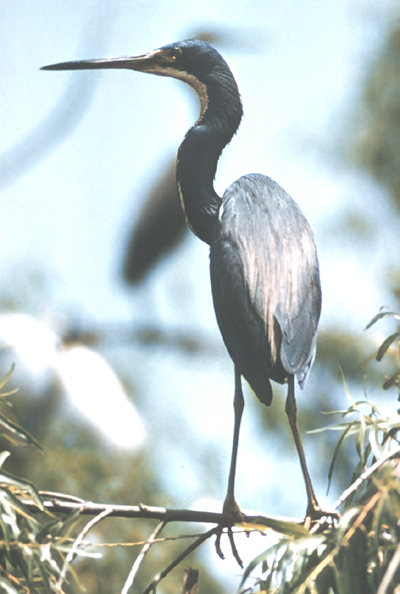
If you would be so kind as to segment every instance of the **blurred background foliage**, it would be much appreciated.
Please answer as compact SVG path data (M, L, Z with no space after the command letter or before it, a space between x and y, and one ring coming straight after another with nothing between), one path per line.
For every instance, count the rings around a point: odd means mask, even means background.
M371 65L369 75L364 85L359 108L358 133L359 137L354 147L354 156L357 162L387 190L387 195L398 212L400 208L400 88L399 72L400 52L400 26L397 18L393 24L381 46L379 53Z
M162 469L163 460L155 460L155 444L164 442L158 428L141 446L124 451L116 446L75 410L65 404L66 390L56 370L51 367L39 376L24 370L24 364L18 361L18 353L3 336L0 357L2 376L14 360L18 368L10 383L20 391L12 398L11 419L25 427L43 447L44 454L31 446L8 447L12 454L4 463L4 469L35 484L38 489L69 493L89 501L182 507L180 497L173 496L174 468ZM378 200L387 200L394 210L390 225L398 229L400 197L400 23L396 17L382 37L378 53L366 66L366 74L353 105L353 116L348 114L341 157L345 161L350 159L363 174L376 180ZM387 393L382 391L383 383L395 375L399 362L398 340L394 340L379 364L374 358L383 338L397 331L383 320L381 326L357 332L332 322L319 336L317 357L307 395L300 405L301 427L312 431L325 423L319 412L341 409L345 398L343 375L351 393L379 399L381 405L393 411L397 405L398 385L395 381ZM184 362L196 358L206 367L224 348L211 336L194 334L191 330L167 328L147 324L131 329L125 323L101 326L88 319L70 319L64 312L59 327L57 350L80 344L98 352L114 371L130 400L147 418L147 431L151 433L151 405L147 402L146 379L139 381L140 363L133 363L132 350L143 350L147 359L155 352L172 352ZM167 162L142 209L143 216L136 219L133 226L126 220L126 250L120 263L121 279L129 285L140 286L151 266L177 244L181 250L182 217L176 209L168 207L176 198L171 187L171 159ZM29 269L28 265L18 275L4 273L0 297L2 315L20 313L53 320L59 313L52 311L52 280L45 269ZM214 446L198 442L184 418L166 406L165 433L170 435L168 447L173 443L185 456L182 465L191 460L204 492L222 500L219 477L227 462L216 459ZM129 547L107 548L103 559L79 558L74 567L88 592L114 593L120 590L138 549ZM286 419L281 406L277 405L267 410L248 397L247 406L258 430L259 458L268 455L264 433L274 445L270 453L278 459L289 451L294 456ZM132 542L145 540L154 528L147 522L106 519L92 533L96 542ZM311 450L312 472L318 485L327 484L327 468L338 437L334 432L315 433L306 439L306 449ZM336 237L343 241L368 241L374 235L385 233L385 229L373 228L361 212L353 212L334 223ZM354 441L344 442L336 463L330 491L337 494L349 485L357 458ZM137 579L138 592L148 584L158 570L168 564L179 546L171 543L152 550ZM215 594L226 592L226 583L210 566L210 560L200 552L187 560L187 564L201 568L200 591ZM400 311L400 267L381 262L382 269L386 266L387 287L394 310ZM180 591L183 569L171 575L159 591L166 594ZM268 479L273 496L279 496L279 473L275 472ZM145 243L151 233L160 238L159 254L153 241L150 249ZM166 206L153 206L164 197L171 199ZM186 295L180 295L177 283L177 306ZM219 43L217 33L210 33L212 42ZM275 390L278 402L283 392L279 387ZM157 231L160 220L167 234ZM67 592L79 591L72 584ZM391 249L398 251L398 243Z

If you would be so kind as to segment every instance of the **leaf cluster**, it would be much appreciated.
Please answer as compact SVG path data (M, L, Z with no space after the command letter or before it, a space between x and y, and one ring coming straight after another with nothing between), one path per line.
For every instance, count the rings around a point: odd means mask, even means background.
M361 108L363 114L362 129L355 150L356 160L379 182L387 189L394 205L400 209L400 169L399 165L400 145L400 112L399 108L400 92L400 80L398 75L400 60L400 30L399 19L393 19L393 24L377 58L372 64L370 71L365 80Z
M3 465L10 454L7 450L0 453L0 591L10 594L33 592L41 593L62 592L57 586L64 560L71 548L71 534L79 520L79 513L73 513L61 520L46 511L41 497L33 484L4 470ZM4 414L0 414L0 437L14 445L33 445L41 450L40 446L30 434ZM0 392L0 404L9 407L12 403L7 399L16 391ZM13 370L0 382L0 391L10 379ZM35 514L27 507L31 503L40 514ZM82 549L79 554L86 555ZM70 570L70 576L75 575Z
M383 341L376 354L376 360L381 362L383 356L387 354L394 343L397 343L397 348L395 349L396 355L396 361L397 363L395 371L386 379L382 387L385 391L392 387L396 386L398 390L400 400L400 356L399 358L400 350L400 324L398 324L397 330ZM385 317L393 317L396 321L400 321L400 315L391 311L381 311L370 321L366 328L369 328L379 320Z

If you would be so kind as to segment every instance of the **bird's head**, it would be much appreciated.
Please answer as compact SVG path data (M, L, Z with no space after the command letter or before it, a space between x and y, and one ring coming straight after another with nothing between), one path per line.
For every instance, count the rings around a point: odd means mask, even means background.
M217 86L228 91L231 87L233 92L238 94L236 84L227 63L215 48L207 42L194 39L169 44L146 54L131 57L111 58L65 62L44 66L41 70L79 70L102 69L126 69L180 79L194 88L200 98L201 108L201 117L206 111L209 100L209 93Z
M207 83L207 79L222 67L229 70L225 61L216 49L207 42L198 40L186 40L167 45L146 54L129 57L111 58L65 62L44 66L41 70L77 70L122 68L164 76L174 77L187 81L187 78L194 77L200 82Z

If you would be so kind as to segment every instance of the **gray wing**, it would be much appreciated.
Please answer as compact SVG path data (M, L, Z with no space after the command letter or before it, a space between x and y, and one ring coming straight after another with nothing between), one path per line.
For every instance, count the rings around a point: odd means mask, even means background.
M231 357L262 401L270 399L268 387L262 395L262 385L269 383L268 377L282 383L289 374L296 374L300 385L304 383L315 356L316 336L321 306L321 294L317 254L312 231L300 209L287 193L268 177L255 174L242 177L229 187L223 196L218 234L211 246L210 257L211 277L215 310L222 335Z

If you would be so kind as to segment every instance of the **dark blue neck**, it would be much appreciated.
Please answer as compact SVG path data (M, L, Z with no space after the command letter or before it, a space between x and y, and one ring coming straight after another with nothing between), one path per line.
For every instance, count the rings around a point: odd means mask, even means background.
M229 71L216 82L206 85L206 94L206 107L203 114L198 121L187 133L178 151L177 168L176 176L187 220L192 230L200 239L209 244L211 243L221 201L213 186L218 160L223 148L227 145L238 128L242 115L242 108L236 83L232 75Z

